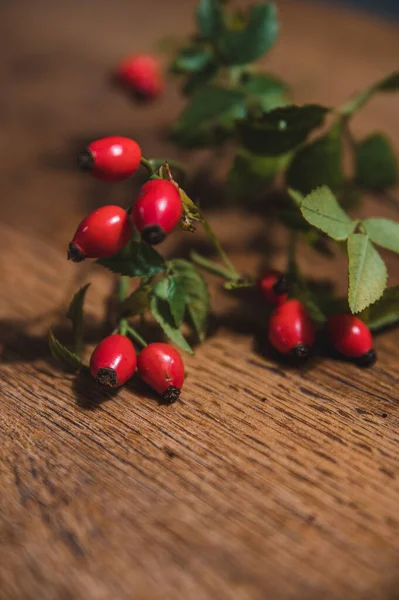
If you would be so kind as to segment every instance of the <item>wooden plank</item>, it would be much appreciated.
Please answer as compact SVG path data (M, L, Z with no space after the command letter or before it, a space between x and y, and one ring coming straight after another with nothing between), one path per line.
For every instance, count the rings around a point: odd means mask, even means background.
M90 265L69 265L64 251L79 215L105 202L122 202L131 195L130 184L105 187L79 175L72 169L73 157L84 141L100 134L115 132L136 135L148 154L187 158L160 140L159 129L166 126L181 107L174 90L168 90L164 103L147 109L135 108L108 86L103 74L125 51L146 48L164 31L174 31L177 20L184 31L188 30L193 2L145 3L97 0L95 11L92 2L22 2L3 4L1 19L7 25L1 43L6 69L1 78L3 93L0 108L2 139L7 152L0 164L2 219L0 227L0 347L0 597L8 600L153 599L343 599L388 599L397 595L399 558L398 479L399 406L397 330L376 338L379 361L370 371L322 357L297 370L255 350L254 335L264 323L262 306L230 298L210 279L219 328L193 356L185 358L188 374L181 402L171 407L160 406L155 397L137 381L115 394L105 394L88 380L62 371L47 353L46 330L57 321L62 339L68 337L67 323L59 317L76 288L92 280L87 302L89 343L94 343L103 333L100 319L113 279ZM311 3L281 2L283 35L267 66L285 76L298 92L299 101L341 102L355 90L395 68L399 47L397 27ZM210 218L240 270L256 270L266 250L274 265L283 266L284 231L270 227L255 215L209 209ZM388 129L398 149L397 100L379 97L355 121L359 135L375 129ZM338 256L335 265L302 248L303 270L320 280L330 275L345 290L345 260ZM394 206L367 201L364 214L398 215ZM203 242L201 236L174 240L163 249L167 253ZM397 261L386 252L394 284L398 282Z

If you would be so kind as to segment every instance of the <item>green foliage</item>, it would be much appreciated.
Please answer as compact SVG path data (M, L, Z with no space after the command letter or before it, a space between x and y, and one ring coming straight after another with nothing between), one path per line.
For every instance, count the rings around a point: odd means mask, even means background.
M132 277L150 277L165 270L165 261L154 248L142 242L130 241L125 248L118 253L110 257L97 260L96 262L111 271L120 275Z
M61 361L70 365L73 369L78 370L84 366L81 361L79 357L64 346L58 341L52 331L51 329L49 332L49 348L52 355L55 360Z
M369 327L373 331L377 331L386 327L393 325L399 321L399 286L388 288L384 293L381 299L374 304L368 309L367 313L366 321Z
M388 219L378 218L371 218L362 222L362 226L372 242L386 249L399 253L399 223Z
M238 198L242 197L250 203L251 196L256 196L258 193L266 191L267 187L273 182L277 173L283 169L289 158L286 154L274 157L255 155L241 147L237 152L232 166L228 176L228 188L230 196L234 198Z
M382 295L386 287L387 279L387 273L386 266L367 235L355 233L349 236L348 241L349 279L349 290L348 294L349 306L352 313L356 313L360 312L378 300Z
M308 223L319 229L337 241L346 240L356 227L357 222L351 220L339 205L335 197L329 188L325 186L321 186L313 191L304 198L300 206L301 213Z
M224 19L222 7L219 0L200 0L196 12L196 20L198 29L204 38L211 40L216 40L222 32L224 27Z
M168 298L169 284L169 280L164 278L155 285L153 289L153 293L150 304L151 311L155 319L161 327L168 338L181 348L191 354L193 354L193 351L185 339L180 330L175 324Z
M287 94L288 90L288 86L278 78L268 74L260 73L245 73L240 82L243 90L247 93L249 106L255 103L259 106L261 110L266 111L272 110L275 108L289 104Z
M73 329L74 349L74 353L79 357L81 356L83 345L83 329L84 331L83 322L84 320L83 309L86 293L90 285L91 284L86 284L74 295L67 312L67 317L72 323Z
M356 145L355 160L355 176L356 180L361 186L376 189L382 188L394 185L397 181L398 171L397 159L388 138L384 134L374 133Z
M172 65L172 71L179 73L194 73L203 71L210 62L212 58L212 54L209 49L209 48L197 46L190 46L192 47L183 48L176 56Z
M278 26L277 13L275 5L269 2L263 2L252 6L243 22L238 24L234 23L231 27L224 29L220 37L219 46L224 62L228 65L243 65L257 60L273 46L277 39L278 33Z
M399 90L399 71L396 71L383 79L372 85L356 95L339 109L339 113L345 117L349 117L353 115L369 101L375 93L382 92L394 92Z
M130 294L122 303L120 307L120 313L125 316L132 316L144 314L150 305L151 294L152 290L150 284L143 284Z
M239 139L246 148L256 154L265 155L278 155L293 150L305 140L311 131L321 126L329 109L316 105L305 105L301 107L293 105L274 109L260 116L256 115L238 121L237 126Z
M339 187L343 181L342 154L342 144L341 125L337 123L324 135L312 141L298 150L288 168L286 175L286 181L289 186L305 194L307 194L317 187L322 185L326 185L333 189Z
M184 95L189 96L193 95L198 91L204 86L211 83L216 76L219 70L219 66L214 60L210 60L207 64L205 64L202 70L191 73L188 78L185 82L182 91Z

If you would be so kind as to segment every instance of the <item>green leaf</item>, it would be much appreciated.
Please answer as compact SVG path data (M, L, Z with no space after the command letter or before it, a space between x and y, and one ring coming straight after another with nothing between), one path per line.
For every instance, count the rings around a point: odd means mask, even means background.
M326 114L329 109L316 105L305 105L301 107L293 105L274 109L259 116L253 116L237 122L238 135L245 147L256 154L267 155L279 155L292 150L304 141L312 130L322 125Z
M378 300L382 295L385 289L387 281L387 272L385 264L378 253L373 246L368 236L364 234L353 234L349 236L347 246L348 250L349 268L349 290L348 294L349 306L352 313L357 313L361 311Z
M286 84L276 77L266 74L254 74L246 73L241 83L242 87L247 93L249 97L249 102L251 103L252 99L256 100L263 111L269 111L282 106L289 104L287 93L288 87Z
M154 289L154 293L151 299L150 305L151 311L155 319L161 327L166 335L177 345L184 350L193 355L193 351L178 328L175 327L174 321L168 299L168 294L169 282L167 278L164 278L155 285Z
M90 284L86 284L74 295L67 312L67 318L72 321L73 328L74 350L75 354L80 357L82 352L83 346L83 307L86 293Z
M274 157L255 155L241 147L235 156L234 161L228 176L228 184L229 194L236 198L244 197L250 203L251 197L255 196L262 191L266 191L267 187L273 182L277 173L283 169L289 158L286 154Z
M342 184L344 176L342 165L342 145L341 128L340 124L335 124L328 133L315 140L312 141L298 150L288 168L286 175L286 181L289 186L306 194L315 188L322 185L326 185L333 189L338 187Z
M56 338L51 329L49 332L49 345L50 351L54 359L65 362L76 370L80 369L84 366L79 357L73 353L60 343Z
M395 154L388 138L382 134L374 133L356 145L355 158L356 181L362 186L375 189L383 188L394 185L397 181L398 169L397 160Z
M187 129L196 128L224 114L236 111L245 107L245 95L242 91L226 88L214 86L207 86L195 94L189 104L180 116L177 125L177 129Z
M189 73L198 72L204 70L212 58L212 55L209 49L198 46L194 46L185 48L180 51L175 58L172 64L172 71L179 73Z
M170 273L168 297L173 315L177 326L181 324L186 310L190 317L200 341L205 338L206 326L210 305L210 299L207 284L201 275L190 262L182 259L175 259L168 263Z
M399 223L388 219L378 218L371 218L362 222L362 226L372 242L386 249L399 253Z
M381 299L374 304L368 309L368 313L366 321L367 324L372 331L378 331L378 330L392 325L399 322L399 286L388 288L384 293Z
M186 80L182 89L183 94L187 96L191 96L201 88L205 86L211 82L215 77L219 69L219 65L211 61L206 64L202 70L195 72L191 73Z
M110 257L95 261L113 272L124 276L135 277L150 277L165 270L165 261L154 248L142 242L131 241L122 251Z
M278 24L276 6L270 2L263 2L251 7L245 20L243 25L224 30L220 39L220 48L224 61L229 65L243 65L255 61L268 51L276 42L278 34Z
M133 316L142 314L146 312L150 305L151 294L152 290L150 285L146 284L143 284L130 294L123 302L120 307L120 314L127 316Z
M352 221L339 205L334 195L328 187L322 186L314 190L305 197L300 207L301 213L308 223L319 229L335 240L346 240L350 234L354 231L357 223Z
M233 275L232 272L225 267L215 262L204 257L200 254L193 250L192 250L190 254L192 261L196 264L201 267L209 273L223 278L229 281L232 280L236 280Z
M217 39L221 33L224 26L223 10L219 0L200 0L199 4L196 10L196 20L198 29L205 38L212 40Z
M369 87L364 91L359 93L341 107L338 112L342 115L349 117L351 116L367 103L374 94L380 92L393 92L399 90L399 71L396 71Z

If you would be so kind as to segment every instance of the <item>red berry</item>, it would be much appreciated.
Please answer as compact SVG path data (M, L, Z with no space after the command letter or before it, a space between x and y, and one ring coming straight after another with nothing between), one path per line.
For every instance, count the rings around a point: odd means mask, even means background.
M160 179L153 179L144 184L141 188L139 194L132 211L132 219L139 232L141 232L142 238L146 243L153 245L161 243L171 231L175 228L182 216L182 203L179 192L174 184L169 181Z
M79 262L87 258L105 258L118 252L126 246L132 235L132 227L128 213L120 207L111 205L107 205L96 210L86 217L80 224L69 246L68 253L68 258L75 262Z
M114 388L122 385L131 378L136 368L137 359L135 350L133 344L127 337L118 334L109 336L102 340L95 349L91 357L90 364L90 370L93 377L101 384L107 387Z
M159 62L154 56L143 54L127 58L120 64L116 74L119 81L128 89L134 92L139 98L146 99L152 99L160 95L164 87L164 83Z
M309 353L310 348L313 344L315 340L315 328L309 315L302 303L295 299L291 299L275 309L270 317L269 328L269 341L278 351L284 354L292 353L299 358L305 358Z
M79 167L85 171L90 171L94 177L100 180L110 182L115 182L123 180L132 176L139 168L142 155L140 146L132 139L120 136L110 136L94 141L79 155L78 160Z
M169 404L173 403L178 400L184 380L184 364L178 351L168 344L164 343L152 343L145 347L139 355L137 365L139 373L143 380L159 394L163 397L164 401Z
M287 299L287 279L283 274L276 271L269 271L260 277L258 281L258 287L264 297L269 304L276 306L283 304Z
M355 316L350 314L338 314L329 319L327 325L327 331L329 339L333 347L342 355L351 358L357 359L362 364L372 364L375 360L376 356L372 347L373 343L371 332L367 326L362 320Z

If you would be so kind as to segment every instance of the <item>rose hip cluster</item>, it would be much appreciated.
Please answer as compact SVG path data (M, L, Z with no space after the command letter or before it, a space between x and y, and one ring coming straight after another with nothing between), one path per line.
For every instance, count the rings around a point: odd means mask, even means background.
M298 358L307 358L316 339L316 329L308 312L303 304L298 299L288 299L288 287L286 277L277 271L270 271L261 276L258 281L259 290L268 303L275 307L270 317L269 324L269 340L272 346L279 352L286 355L290 354ZM371 365L376 359L371 333L366 324L360 319L353 315L344 313L335 315L328 320L325 330L329 344L340 355L350 359L361 365Z
M106 258L119 252L128 244L132 237L134 224L145 243L153 245L161 243L178 224L182 216L182 201L176 185L155 175L141 187L131 213L118 206L109 205L99 208L86 217L79 225L68 248L68 259L78 263L87 258L95 259ZM115 334L105 338L95 349L90 360L90 370L94 378L101 384L107 387L114 388L122 385L131 378L137 368L142 379L161 395L168 404L178 399L184 379L184 365L179 353L170 344L156 343L147 345L141 352L137 360L135 349L131 341L125 335ZM79 157L79 163L82 169L90 172L94 177L103 181L112 182L120 181L132 176L138 169L142 161L141 149L135 141L126 137L112 136L93 141Z

